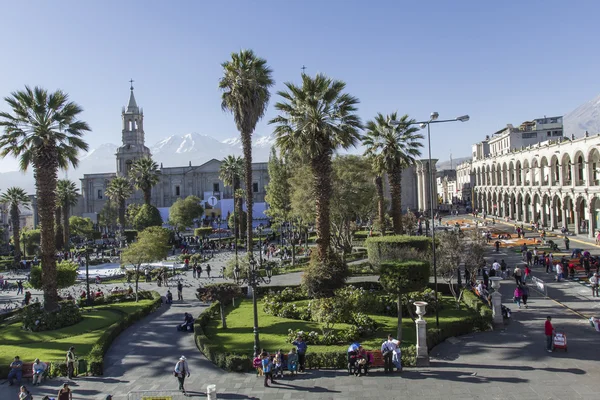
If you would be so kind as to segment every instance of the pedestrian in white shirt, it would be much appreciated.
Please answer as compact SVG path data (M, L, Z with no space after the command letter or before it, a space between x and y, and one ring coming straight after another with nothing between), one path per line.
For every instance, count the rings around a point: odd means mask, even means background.
M592 277L589 280L592 290L592 297L600 297L598 293L599 293L599 286L600 280L598 276L598 273L594 273Z

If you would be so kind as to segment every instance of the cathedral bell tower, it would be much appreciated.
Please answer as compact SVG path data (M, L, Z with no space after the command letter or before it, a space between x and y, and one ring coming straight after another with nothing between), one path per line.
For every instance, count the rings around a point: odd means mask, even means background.
M145 157L151 157L150 150L145 145L143 125L143 111L137 105L134 95L133 80L131 80L130 93L129 101L127 107L122 109L122 145L117 150L116 156L117 166L117 175L122 177L127 175L133 162L137 159Z

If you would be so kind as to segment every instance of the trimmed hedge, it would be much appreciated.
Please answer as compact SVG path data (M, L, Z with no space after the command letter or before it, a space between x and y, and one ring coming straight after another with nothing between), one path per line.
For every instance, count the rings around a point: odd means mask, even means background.
M220 303L216 300L205 310L199 315L194 324L194 337L197 348L204 354L207 359L217 366L228 371L237 372L248 372L252 370L252 359L247 355L239 355L228 353L219 345L212 343L205 333L205 329L208 323L219 315L220 311Z
M429 250L431 246L431 238L420 236L411 236L397 235L395 236L373 237L367 238L365 245L367 249L368 259L372 265L377 266L386 261L400 261L405 259L404 255L409 248L421 252L425 252Z
M203 238L209 235L213 232L213 228L211 227L202 227L200 228L196 228L194 231L194 235Z
M87 356L88 368L91 374L96 376L103 375L103 359L104 355L116 337L133 324L153 312L162 305L162 300L161 296L158 292L152 291L151 294L154 301L148 305L130 314L126 314L123 319L108 327Z
M490 307L480 298L474 293L469 290L465 290L462 297L462 301L470 308L476 312L479 316L479 319L475 323L475 328L482 330L490 330L492 325L493 319L492 311Z

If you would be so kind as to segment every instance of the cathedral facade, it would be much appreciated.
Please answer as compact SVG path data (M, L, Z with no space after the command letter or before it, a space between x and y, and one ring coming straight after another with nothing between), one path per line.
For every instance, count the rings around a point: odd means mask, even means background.
M168 215L168 208L179 198L184 198L190 195L194 195L202 199L206 209L206 216L210 218L223 217L233 210L233 192L231 186L225 186L219 175L221 160L211 159L200 165L192 165L177 167L165 167L160 163L160 181L152 190L152 202L160 211L165 221ZM81 196L78 206L77 214L90 218L96 223L98 215L108 200L105 192L111 180L118 176L127 176L134 161L140 158L152 156L149 148L145 145L144 122L143 110L138 106L131 86L128 105L122 109L122 144L116 151L116 172L85 174L81 181ZM268 182L268 172L267 163L253 163L253 188L255 205L254 210L258 218L262 217L266 206L264 202L266 186ZM143 198L140 191L136 191L127 203L143 203Z
M163 167L162 160L154 160L160 163L160 181L152 190L152 202L160 211L164 221L168 220L168 209L178 199L193 195L201 199L206 210L206 218L214 219L220 216L224 218L234 209L232 187L225 186L219 175L221 160L211 159L200 165L191 165L176 167ZM126 177L134 161L140 158L153 156L145 143L143 110L138 107L132 86L127 106L122 108L122 144L117 150L115 172L85 174L81 181L81 196L74 214L90 218L96 223L100 212L109 200L105 192L111 180L117 176ZM437 198L437 185L431 185L429 176L436 177L435 164L436 160L432 160L432 171L426 158L402 170L402 211L429 211L430 190L434 190L434 198ZM268 162L253 163L253 181L254 205L253 209L257 224L266 217L264 213L268 206L265 202L266 187L269 181ZM142 193L136 190L126 204L143 203ZM389 200L389 187L385 186L386 196Z

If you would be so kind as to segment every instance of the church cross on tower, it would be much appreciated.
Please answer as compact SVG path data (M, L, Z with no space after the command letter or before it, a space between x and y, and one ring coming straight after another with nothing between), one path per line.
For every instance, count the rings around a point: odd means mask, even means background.
M132 79L130 79L130 90L131 90L135 89L133 88L133 84L134 80Z

